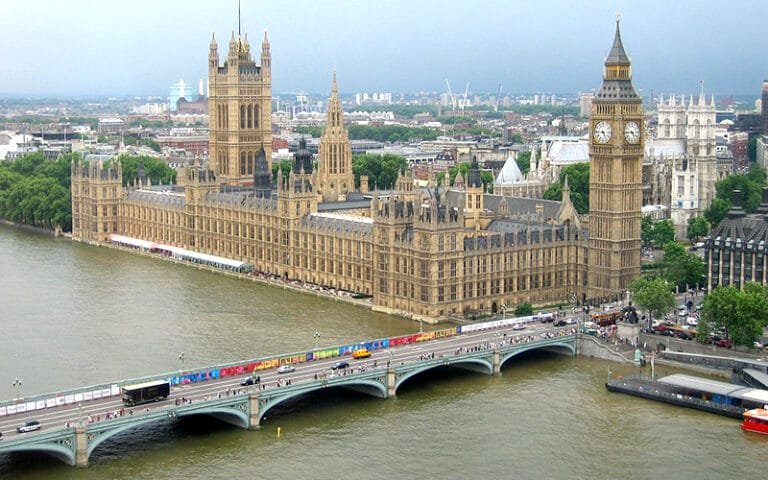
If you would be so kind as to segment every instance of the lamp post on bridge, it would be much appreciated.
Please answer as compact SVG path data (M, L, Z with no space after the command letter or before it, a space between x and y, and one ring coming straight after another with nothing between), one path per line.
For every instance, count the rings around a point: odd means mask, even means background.
M185 353L182 351L178 356L179 361L180 359L181 368L181 372L183 375L184 369Z
M17 376L12 383L12 385L15 389L16 393L15 396L14 401L18 400L19 396L20 387L22 386L22 382Z
M316 331L313 336L314 340L314 348L315 350L318 348L319 342L321 336L319 332L320 331Z

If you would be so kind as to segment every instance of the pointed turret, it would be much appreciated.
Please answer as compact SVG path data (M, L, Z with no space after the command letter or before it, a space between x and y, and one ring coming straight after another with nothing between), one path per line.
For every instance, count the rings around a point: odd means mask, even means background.
M264 36L262 43L261 64L262 69L266 69L268 72L271 68L271 61L270 44L268 38L266 30Z
M621 20L617 18L616 23L616 27L614 41L610 52L605 61L605 65L630 65L630 60L626 53L622 42L619 25Z
M631 82L631 67L630 60L625 51L622 43L619 25L619 19L617 19L615 35L613 44L609 54L604 63L604 70L603 83L595 98L599 100L610 100L616 102L620 102L628 100L640 100Z

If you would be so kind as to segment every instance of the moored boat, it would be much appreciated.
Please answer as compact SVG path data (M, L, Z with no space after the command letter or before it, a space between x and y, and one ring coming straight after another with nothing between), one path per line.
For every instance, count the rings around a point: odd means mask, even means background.
M768 411L764 408L757 408L748 410L743 413L743 421L741 425L742 430L764 434L768 434Z

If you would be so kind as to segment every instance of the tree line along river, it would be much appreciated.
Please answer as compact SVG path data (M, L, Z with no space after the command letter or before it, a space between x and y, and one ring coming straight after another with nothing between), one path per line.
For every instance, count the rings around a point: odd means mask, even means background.
M383 400L343 391L324 392L289 403L267 418L261 431L246 431L206 418L183 419L173 423L139 427L99 446L86 469L76 469L39 454L0 455L1 479L311 478L337 476L378 479L549 478L553 479L764 478L768 453L768 438L742 433L735 420L607 392L603 386L610 369L614 375L637 368L588 358L539 353L513 360L498 377L447 370L424 375L402 388L395 399ZM311 348L317 331L321 346L408 333L418 329L418 324L339 302L104 248L93 247L0 225L0 396L10 398L181 369L179 354L184 351L185 369Z

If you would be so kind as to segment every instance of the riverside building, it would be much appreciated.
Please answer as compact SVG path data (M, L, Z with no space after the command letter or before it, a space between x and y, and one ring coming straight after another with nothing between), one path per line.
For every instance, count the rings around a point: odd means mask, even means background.
M88 242L108 242L111 233L250 263L258 274L343 290L371 298L373 309L433 321L457 315L496 313L524 302L540 305L587 298L587 271L596 286L593 297L619 298L630 276L639 273L639 200L641 140L624 141L629 121L643 122L639 97L596 98L592 113L607 116L606 105L624 112L626 118L613 126L616 134L608 139L622 149L596 152L606 169L598 169L593 221L600 229L594 244L571 202L566 182L561 202L485 193L475 159L466 178L458 178L454 186L429 184L425 189L415 188L412 172L401 172L392 191L370 190L366 176L355 187L350 149L334 75L326 130L322 138L316 165L302 140L289 172L280 171L274 184L271 173L271 54L267 37L262 43L260 65L252 59L248 40L231 36L226 60L220 65L216 41L212 38L209 55L210 164L181 169L177 185L151 185L140 172L136 185L124 186L120 163L77 163L72 166L73 239ZM618 69L606 61L606 81L618 72L617 87L628 83L629 62L623 55ZM632 201L614 212L618 198L604 198L600 191L617 193L625 188ZM610 173L613 164L625 165L618 176ZM592 259L587 255L591 247L599 253ZM616 41L623 52L617 24Z

